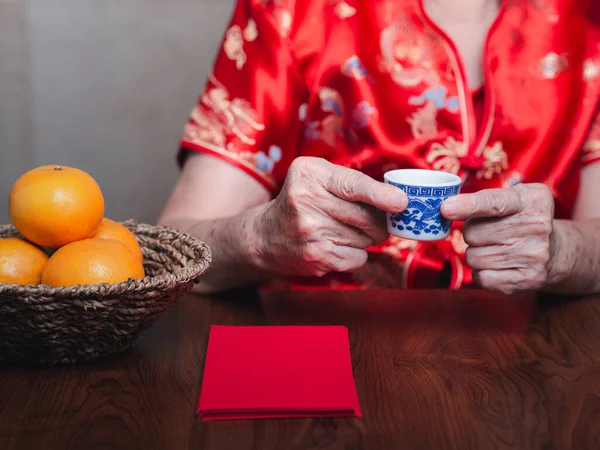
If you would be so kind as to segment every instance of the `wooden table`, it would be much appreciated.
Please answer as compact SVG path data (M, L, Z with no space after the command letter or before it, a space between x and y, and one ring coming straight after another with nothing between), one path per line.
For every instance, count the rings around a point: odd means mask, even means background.
M248 450L253 449L536 449L600 449L600 297L566 301L523 297L508 298L480 292L445 292L368 291L327 293L265 293L260 297L242 292L220 300L187 296L177 303L129 351L88 364L71 367L38 368L0 367L0 450L85 449L109 450L194 449ZM210 324L343 324L349 328L356 382L364 418L225 422L199 422L194 417Z

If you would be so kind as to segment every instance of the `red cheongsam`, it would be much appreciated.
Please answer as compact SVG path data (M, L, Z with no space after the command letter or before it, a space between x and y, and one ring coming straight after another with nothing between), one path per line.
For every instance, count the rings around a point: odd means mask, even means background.
M505 0L487 38L484 51L485 89L474 93L469 90L462 61L453 42L426 15L421 0L239 0L207 85L188 121L181 145L181 159L190 151L206 153L225 160L251 175L276 195L294 158L301 156L323 157L336 164L357 169L380 181L385 171L401 168L434 169L458 174L464 179L463 193L535 182L544 183L554 192L557 218L569 218L578 190L582 165L600 162L600 118L598 101L600 92L600 2L579 0ZM444 241L421 243L394 238L371 249L369 262L359 273L278 281L297 288L331 288L342 289L403 286L409 288L468 287L472 282L470 269L465 265L461 223L455 223L451 236Z

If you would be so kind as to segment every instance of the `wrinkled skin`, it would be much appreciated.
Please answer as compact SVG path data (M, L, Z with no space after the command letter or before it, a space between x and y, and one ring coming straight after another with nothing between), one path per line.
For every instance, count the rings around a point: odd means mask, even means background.
M388 237L384 212L397 213L405 211L408 201L406 195L400 189L374 180L358 171L335 165L318 158L305 157L296 159L290 167L283 187L277 198L268 204L255 225L256 235L261 239L258 264L262 268L275 273L322 276L330 272L356 271L367 262L366 247L385 241Z
M544 184L522 184L511 188L486 190L471 194L463 194L447 200L442 206L442 214L449 220L466 220L463 229L464 240L469 246L466 252L467 263L474 271L474 281L483 288L510 294L520 291L528 291L537 290L552 282L554 277L554 268L552 267L554 200L550 191Z

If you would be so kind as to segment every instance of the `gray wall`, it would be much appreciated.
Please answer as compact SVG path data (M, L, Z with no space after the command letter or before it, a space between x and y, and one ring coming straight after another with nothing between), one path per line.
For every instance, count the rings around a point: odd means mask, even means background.
M176 179L175 151L186 119L204 83L232 9L234 0L0 0L0 223L7 223L6 200L10 187L19 174L36 166L54 163L81 168L92 174L102 187L106 200L106 215L118 220L130 218L146 222L154 222Z

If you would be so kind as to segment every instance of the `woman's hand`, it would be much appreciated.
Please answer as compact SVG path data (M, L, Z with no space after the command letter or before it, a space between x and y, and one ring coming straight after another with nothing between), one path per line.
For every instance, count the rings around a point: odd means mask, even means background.
M305 157L296 159L290 167L282 190L276 199L266 205L255 217L253 231L258 238L255 265L273 273L321 276L329 272L343 272L357 270L367 262L367 254L365 248L385 240L389 237L386 227L384 212L399 213L407 207L407 197L401 189L376 181L358 171L331 164L323 159Z
M467 263L474 271L474 280L483 288L510 294L520 291L536 290L554 282L555 275L552 268L554 200L550 190L543 184L521 184L512 188L484 190L473 194L463 194L446 200L442 205L441 213L449 220L466 220L463 229L464 240L469 246L466 252Z

